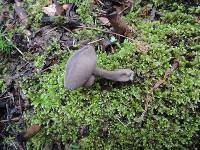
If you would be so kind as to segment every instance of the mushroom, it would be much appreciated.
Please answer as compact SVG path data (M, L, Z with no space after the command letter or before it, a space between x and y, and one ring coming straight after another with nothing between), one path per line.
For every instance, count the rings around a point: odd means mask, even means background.
M96 67L96 63L97 59L96 54L94 47L90 45L87 45L83 47L76 51L74 55L70 57L67 63L64 76L64 87L70 90L73 90L78 88L82 86L87 87L91 86L94 82L95 78L95 76L99 76L110 80L117 81L121 82L132 81L134 76L134 72L132 70L128 69L118 69L111 71L106 70L102 69Z

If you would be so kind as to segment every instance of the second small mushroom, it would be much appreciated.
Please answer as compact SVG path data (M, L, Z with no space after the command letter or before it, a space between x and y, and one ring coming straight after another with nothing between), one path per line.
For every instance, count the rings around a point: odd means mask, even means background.
M128 69L118 69L111 71L106 70L102 69L96 67L96 63L97 59L96 54L94 47L90 45L86 45L75 52L75 54L68 60L65 71L64 78L64 87L70 90L74 90L78 88L83 86L87 87L92 85L94 83L95 77L95 76L99 76L110 80L117 81L121 82L132 81L134 76L134 72L132 70Z

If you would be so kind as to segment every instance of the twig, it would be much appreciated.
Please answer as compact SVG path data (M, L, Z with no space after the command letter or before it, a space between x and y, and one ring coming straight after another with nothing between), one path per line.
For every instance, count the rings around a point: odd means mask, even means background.
M22 108L21 95L19 90L18 88L19 100L19 107L21 115L22 115Z
M7 96L3 97L1 98L0 96L0 100L5 99L10 97L12 96Z
M170 76L173 72L174 71L179 67L179 63L176 59L174 62L175 63L173 63L171 68L166 71L164 76L163 79L161 79L157 82L155 84L150 90L145 98L145 108L142 114L139 118L135 119L137 122L140 122L144 120L144 116L146 115L149 105L149 104L152 100L154 92L155 91L167 80L168 80Z
M9 120L1 120L0 122L3 123L11 121L19 121L20 119L20 117L17 117L13 118Z
M11 142L13 146L14 144L15 149L17 149L17 148L16 144L12 141Z
M67 28L62 26L62 28L66 30L71 33L74 33L72 31Z
M51 32L57 29L57 27L55 27L51 29L45 33L43 34L46 35L50 32Z
M103 6L105 6L103 2L100 1L102 0L96 0Z
M10 114L8 104L6 104L7 117L7 120L10 120Z
M96 40L95 40L88 43L87 44L89 45L103 40L105 38L101 38Z
M41 70L40 69L40 73L42 73L48 70L49 68L50 70L51 65L46 68Z
M7 91L6 89L0 96L1 98Z
M13 45L15 44L12 44L19 53L24 57L24 55L20 49L18 48L17 47L17 46ZM12 43L12 41L5 36L5 38L8 42Z
M82 28L87 29L99 31L106 33L112 34L115 35L126 38L127 39L133 42L136 42L138 40L135 40L126 36L124 36L124 35L113 32L99 29L97 28L91 27L81 26L77 26L78 28Z
M34 37L43 30L47 29L51 26L50 25L46 25L48 26L45 26L36 31L35 32L34 34L33 32L33 37Z
M129 8L128 6L126 7L118 13L120 15L126 10Z
M116 118L124 127L128 127L117 117Z

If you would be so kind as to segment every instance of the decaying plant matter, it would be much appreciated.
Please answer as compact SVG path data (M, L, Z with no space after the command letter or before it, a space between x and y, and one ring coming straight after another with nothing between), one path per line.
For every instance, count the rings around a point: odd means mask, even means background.
M76 28L76 26L80 25L80 23L79 16L75 13L75 9L76 5L74 4L61 4L55 3L48 6L49 7L45 7L44 6L43 11L46 15L45 14L42 18L42 22L41 22L44 26L49 25L60 26L64 26L68 28Z
M35 124L37 125L32 125L32 126L26 129L26 130L23 134L24 141L25 140L27 140L31 138L39 132L42 128L42 126L40 125Z
M106 16L111 24L111 25L116 33L124 35L128 37L132 37L133 31L128 25L125 21L123 21L121 17L117 12L116 10L109 10L106 15Z
M25 27L27 27L28 23L28 14L24 8L23 7L23 3L21 1L15 0L15 4L14 7L16 15L18 16L21 22L24 26Z
M95 3L101 5L104 11L105 9L106 14L101 15L99 18L103 25L108 26L112 25L110 26L112 27L114 32L118 34L120 34L128 37L132 37L135 33L134 29L131 28L122 18L122 14L126 11L131 9L132 7L132 2L128 0L120 1L115 0L111 1L105 0L99 0L95 1Z
M113 52L116 50L114 48L116 47L116 43L112 42L108 39L105 39L105 38L99 42L101 46L103 51L109 52Z

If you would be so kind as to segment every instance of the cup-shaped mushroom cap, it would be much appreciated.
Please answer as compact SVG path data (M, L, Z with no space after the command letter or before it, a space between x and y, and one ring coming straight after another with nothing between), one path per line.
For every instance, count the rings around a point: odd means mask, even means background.
M96 53L94 47L90 45L88 45L83 47L77 51L75 53L68 61L67 65L66 66L64 80L64 87L68 89L73 90L82 86L88 81L91 76L93 71L96 67Z

